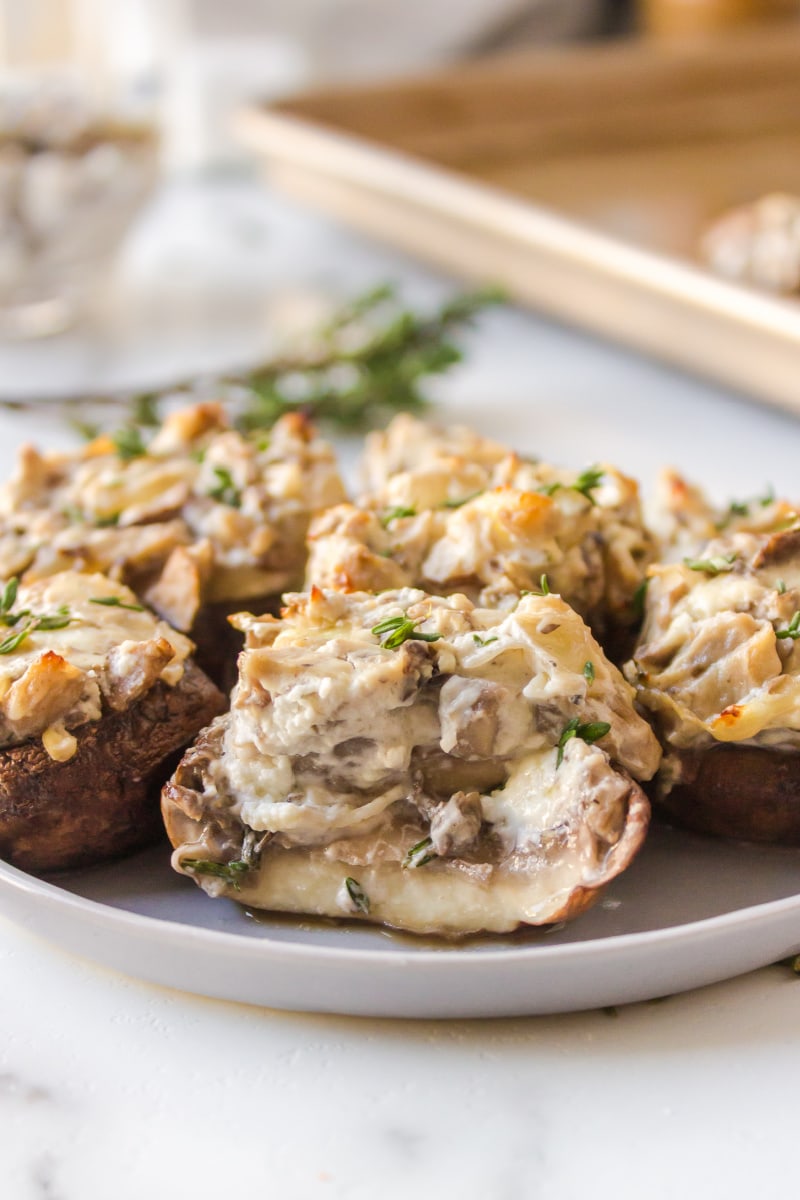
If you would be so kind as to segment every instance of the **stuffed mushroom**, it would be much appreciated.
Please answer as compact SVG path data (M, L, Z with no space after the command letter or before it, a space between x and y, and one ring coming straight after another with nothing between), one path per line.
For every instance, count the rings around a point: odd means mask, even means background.
M574 472L527 460L461 427L440 430L407 417L397 418L386 432L369 438L364 470L372 488L356 504L339 504L311 522L306 586L358 591L414 586L436 594L464 593L479 606L511 610L523 593L547 587L562 595L586 620L613 656L631 649L629 637L639 618L636 596L655 551L654 541L642 522L637 484L608 465Z
M505 613L478 608L463 594L442 598L409 588L373 595L316 590L289 598L281 619L241 615L236 622L247 634L230 711L201 735L163 791L162 807L176 868L213 895L228 895L251 907L371 921L414 932L452 936L548 923L578 915L631 860L645 837L650 807L636 780L652 777L661 755L654 734L633 708L631 690L576 613L558 596L526 596Z
M303 417L295 413L279 420L269 434L244 436L230 427L220 404L202 404L173 413L147 445L135 429L97 438L78 451L42 453L30 445L20 451L15 474L0 490L0 577L21 576L30 581L66 569L99 570L128 585L175 628L194 637L199 661L216 679L224 678L240 644L226 618L245 604L262 607L277 603L280 592L301 582L305 563L305 537L311 514L345 498L333 453Z
M101 575L64 572L23 587L10 579L0 598L0 856L25 870L46 871L89 864L124 854L157 839L160 827L158 793L178 754L224 707L224 697L189 658L193 644L143 607L131 590Z
M755 841L800 843L800 526L796 519L774 531L724 533L681 562L650 567L643 637L625 671L664 745L664 758L655 783L655 795L668 814L697 831Z

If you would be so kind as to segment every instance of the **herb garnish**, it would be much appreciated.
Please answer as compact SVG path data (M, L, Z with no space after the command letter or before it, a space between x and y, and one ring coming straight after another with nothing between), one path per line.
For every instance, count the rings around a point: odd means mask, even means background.
M371 628L371 633L380 639L383 648L396 649L408 640L418 640L428 642L434 642L440 639L442 635L438 633L429 634L420 632L416 629L423 619L413 620L405 615L386 618Z
M482 494L480 489L462 498L454 499L449 499L442 502L441 507L447 509L457 509L465 505Z
M587 660L583 669L583 674L590 685L595 681L595 669L592 660Z
M749 503L742 501L732 500L729 504L724 516L715 524L715 528L719 531L725 530L730 524L735 517L744 517L749 515L750 511L750 507Z
M482 648L494 642L498 641L498 636L492 636L485 639L476 633L472 633L474 643Z
M430 835L420 841L407 852L402 864L403 868L417 868L422 867L437 857L436 853L430 851L433 844Z
M251 870L251 864L242 860L238 860L226 863L221 863L209 860L187 859L181 859L181 866L194 874L201 875L207 875L219 878L232 885L239 892L241 878Z
M268 429L285 413L298 411L346 430L366 429L388 414L403 411L419 413L429 406L422 385L429 377L442 374L464 358L456 337L485 309L504 300L500 290L491 288L464 293L445 301L432 315L424 315L404 307L393 287L383 285L344 305L311 340L314 348L308 352L278 357L246 368L221 374L214 382L217 391L234 407L235 426L243 433ZM190 377L170 381L159 389L137 394L125 393L70 396L60 402L68 412L86 405L108 405L127 411L127 429L152 426L160 421L159 403L168 396L196 392L198 379ZM29 403L10 397L0 402L0 407L23 407ZM81 431L93 438L99 432L95 427ZM143 445L131 457L145 452Z
M732 571L739 554L735 552L727 555L717 556L707 559L694 559L684 558L684 563L690 570L703 572L713 576Z
M571 485L572 489L581 493L592 505L597 504L591 492L599 486L604 477L604 471L596 466L584 470L579 476L575 483Z
M346 877L345 882L345 887L350 898L357 910L367 915L370 910L370 901L368 896L357 880L352 877Z
M9 612L15 602L19 585L19 578L16 575L7 581L0 596L0 613L5 614Z
M226 467L214 466L213 471L219 482L207 492L208 496L220 503L238 509L241 505L241 492L237 487L230 471Z
M564 728L557 744L558 748L556 767L560 766L563 760L564 752L567 742L576 737L591 745L609 732L611 727L608 722L593 722L581 724L578 718L573 718Z
M67 607L61 604L54 614L34 616L35 628L44 631L60 629L65 627L71 622L72 618Z
M592 494L593 490L599 486L606 473L598 467L594 466L584 470L570 486L557 481L550 484L543 485L537 490L542 494L552 497L557 492L564 489L578 491L594 506L596 502Z
M781 595L785 594L787 589L785 579L779 578L776 582L776 589L778 594Z
M542 574L540 578L540 595L545 596L551 594L548 578L546 574Z
M380 518L382 525L386 528L390 523L396 519L411 517L416 516L416 508L405 506L397 506L387 510Z
M15 577L5 585L0 605L0 624L9 627L14 627L22 621L27 621L21 628L10 634L0 642L0 655L6 655L13 652L34 632L38 630L47 631L60 629L65 627L73 620L66 606L59 606L55 613L47 614L32 614L27 608L15 614L8 609L15 599L19 580ZM3 608L3 603L8 606Z
M117 454L122 461L127 462L147 454L147 448L142 437L141 431L135 425L131 424L122 427L110 436Z
M133 604L128 604L124 602L117 596L108 596L104 597L90 598L89 602L94 604L123 609L136 612L145 612L144 606Z
M788 629L776 631L776 638L781 639L788 639L797 640L800 636L800 610L796 610L787 628Z
M644 615L646 598L648 586L650 581L648 577L645 577L636 588L632 598L632 607L634 617L641 620Z

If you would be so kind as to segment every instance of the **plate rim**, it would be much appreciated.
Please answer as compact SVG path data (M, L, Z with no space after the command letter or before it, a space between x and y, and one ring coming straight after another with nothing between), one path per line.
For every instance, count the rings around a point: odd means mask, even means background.
M0 861L0 893L10 890L42 907L57 907L106 925L121 925L126 931L134 934L158 932L160 943L177 937L196 943L229 948L251 946L251 956L280 954L292 959L319 958L340 964L354 957L360 962L377 962L385 965L407 961L422 965L474 963L479 965L501 962L505 965L534 958L560 960L636 949L639 945L652 949L658 944L696 941L718 931L722 934L738 926L755 926L772 917L788 917L795 913L800 917L800 891L787 897L731 910L714 916L653 929L605 936L572 942L474 950L464 946L463 953L442 953L441 949L413 948L394 950L359 946L343 947L278 940L266 934L256 937L136 912L84 896ZM8 918L19 924L16 914L6 914Z

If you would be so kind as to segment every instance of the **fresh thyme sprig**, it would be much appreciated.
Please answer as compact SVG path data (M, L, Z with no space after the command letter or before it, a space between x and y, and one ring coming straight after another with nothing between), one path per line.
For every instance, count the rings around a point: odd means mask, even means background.
M383 284L341 307L312 340L313 348L309 352L278 356L252 366L221 373L213 380L203 380L218 389L221 399L229 403L236 427L245 432L270 428L282 414L298 411L343 430L359 430L378 423L382 417L401 411L420 413L429 405L422 386L429 377L442 374L463 359L460 336L486 308L504 300L499 290L487 288L455 295L428 316L404 306L393 286ZM196 393L199 381L194 375L169 381L162 387L139 392L74 395L56 398L63 411L79 410L71 423L89 437L95 437L100 427L85 422L80 410L89 407L111 407L123 414L123 430L116 437L118 453L129 458L146 452L140 430L156 427L160 422L162 401L167 397ZM38 401L9 398L0 399L0 408L26 409Z
M16 651L31 634L38 630L45 631L56 630L66 627L73 619L66 605L59 606L53 614L36 614L27 609L23 609L18 612L13 612L12 607L16 599L19 582L18 577L13 577L4 585L0 600L0 625L13 629L0 643L0 655L7 655Z

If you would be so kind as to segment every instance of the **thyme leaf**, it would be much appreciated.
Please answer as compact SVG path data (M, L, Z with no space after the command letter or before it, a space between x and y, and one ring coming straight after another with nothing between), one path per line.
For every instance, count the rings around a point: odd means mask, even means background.
M413 620L406 615L385 618L371 629L371 633L379 639L383 648L390 649L396 649L408 640L418 640L428 642L434 642L440 639L442 635L438 633L429 634L420 632L416 629L422 620Z
M35 627L43 631L56 630L67 626L71 622L72 618L66 606L63 605L58 608L54 614L47 614L34 617Z
M644 577L634 592L632 599L633 616L640 621L644 616L647 591L650 582L648 577Z
M133 604L128 604L124 602L117 596L108 596L104 597L90 598L89 602L98 605L123 609L136 612L141 612L145 611L144 606Z
M431 852L432 844L432 838L429 836L421 840L408 851L401 865L405 868L418 868L425 865L437 857L436 852Z
M800 636L800 610L796 610L788 626L785 630L776 631L776 638L781 639L786 639L797 640Z
M590 685L595 681L595 670L593 662L591 660L587 660L583 669L583 674Z
M36 627L36 620L31 620L20 630L15 633L9 635L0 642L0 655L6 655L13 652L28 638L30 634Z
M581 724L578 718L573 718L563 729L557 744L558 750L556 762L556 768L560 766L563 760L565 747L570 740L576 737L591 745L609 732L611 727L608 722L593 722Z
M593 490L600 486L605 474L603 470L596 466L593 466L583 471L571 486L572 490L578 491L588 500L591 505L595 505L596 502L592 494Z
M380 520L384 528L387 528L390 523L396 519L398 519L416 516L416 509L408 506L396 506L385 511Z
M134 424L128 424L117 430L111 437L117 454L123 462L128 462L136 458L146 455L147 449L140 430Z
M241 887L241 878L251 870L251 864L242 860L238 860L226 863L221 863L209 860L193 859L181 859L181 866L196 875L206 875L219 878L232 885L238 892Z
M60 629L67 626L73 619L66 605L62 605L52 614L33 614L28 608L16 613L0 608L0 625L14 628L13 632L0 641L0 656L14 653L36 630L47 631ZM19 584L16 578L9 581L4 590L0 605L11 596L10 603L16 598L16 587L9 589L12 584ZM15 627L25 620L24 625L17 629Z
M5 583L0 599L0 613L8 613L11 609L16 599L19 583L19 578L15 575Z
M482 494L480 489L462 498L445 500L440 507L447 509L457 509L465 505Z
M696 559L684 558L684 563L690 570L702 572L714 576L732 571L734 565L739 555L735 552L727 555L715 556L708 559Z
M241 492L237 487L230 471L226 467L214 466L213 470L218 482L215 486L208 491L208 496L220 503L238 509L241 505Z
M351 900L358 911L368 915L370 909L370 901L368 896L357 880L348 876L345 880L345 886L348 894Z
M605 473L601 468L594 466L582 471L571 485L564 484L558 481L538 487L539 493L551 497L561 490L572 490L581 493L593 507L596 503L592 493L601 483Z
M485 639L476 633L472 633L474 643L482 648L490 644L498 641L498 636L492 636Z

